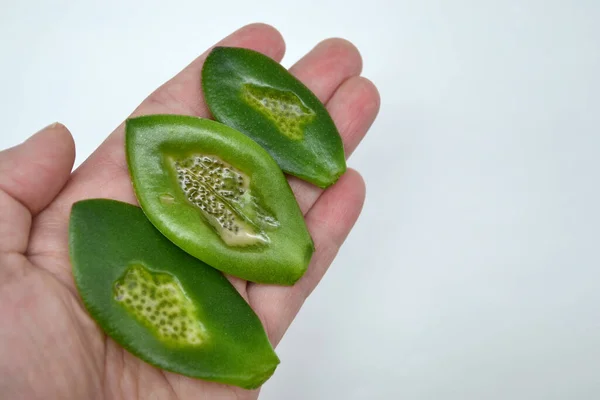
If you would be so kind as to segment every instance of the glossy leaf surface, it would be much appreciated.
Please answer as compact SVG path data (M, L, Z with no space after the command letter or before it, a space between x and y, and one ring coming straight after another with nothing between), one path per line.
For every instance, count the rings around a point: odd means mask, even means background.
M218 122L201 118L170 115L151 115L128 120L126 127L126 142L127 158L135 192L141 206L148 218L165 236L182 249L221 271L254 282L290 285L296 282L306 271L314 249L313 243L296 200L283 173L271 156L259 145L243 134Z
M258 317L223 274L179 249L154 228L139 207L111 200L95 199L78 202L72 208L70 224L70 252L76 286L88 311L106 333L131 353L154 366L187 376L249 388L258 387L272 375L279 361L270 344Z
M270 153L285 172L294 175L321 187L327 187L334 183L346 170L345 156L341 137L327 110L317 97L303 84L278 63L265 55L249 49L229 47L215 47L205 61L202 72L202 84L205 100L211 112L217 120L242 132L257 142Z

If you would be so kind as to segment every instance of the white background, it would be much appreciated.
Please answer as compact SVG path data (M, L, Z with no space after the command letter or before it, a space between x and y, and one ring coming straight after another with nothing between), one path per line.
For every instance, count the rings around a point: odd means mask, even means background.
M223 36L249 22L269 22L281 31L287 42L286 68L323 38L340 35L356 43L364 58L364 74L378 85L382 98L381 112L369 135L348 163L365 175L368 193L363 215L323 282L308 301L277 350L283 362L263 390L261 399L600 399L600 123L600 3L596 1L363 0L245 1L15 1L0 1L0 148L10 147L56 119L66 124L76 137L78 165L145 96Z

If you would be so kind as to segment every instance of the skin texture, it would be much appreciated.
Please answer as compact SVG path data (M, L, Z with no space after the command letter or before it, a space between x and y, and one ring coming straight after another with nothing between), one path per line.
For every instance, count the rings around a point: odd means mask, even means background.
M75 289L68 254L68 223L71 206L76 201L93 197L110 198L135 204L124 153L124 124L120 125L92 155L73 173L74 143L67 129L59 124L52 124L19 146L0 152L0 321L0 393L12 399L257 399L259 392L191 379L159 370L132 356L103 334L85 311ZM289 179L314 241L316 249L307 273L292 287L250 284L238 279L229 278L260 318L274 347L279 342L305 300L322 278L359 215L365 197L365 186L359 174L350 168L338 182L325 191L297 179ZM362 59L354 46L341 39L330 39L320 43L291 68L291 72L309 87L327 107L341 134L347 156L356 148L374 120L379 110L379 95L371 82L360 76ZM134 111L133 115L172 113L205 116L209 114L202 99L199 78L205 53L153 93ZM242 28L221 41L220 45L253 48L279 61L284 55L284 41L274 28L261 24L254 24Z

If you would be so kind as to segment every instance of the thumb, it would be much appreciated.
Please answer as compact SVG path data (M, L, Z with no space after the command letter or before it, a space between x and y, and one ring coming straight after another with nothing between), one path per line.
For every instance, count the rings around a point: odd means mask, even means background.
M56 196L68 180L75 158L75 147L73 139L67 128L63 124L55 123L40 131L21 144L0 152L0 189L26 207L34 216L46 207Z
M32 217L48 206L64 186L69 178L75 157L75 147L73 139L67 128L60 124L56 123L43 129L21 144L0 152L0 251L11 252L24 252L27 247Z

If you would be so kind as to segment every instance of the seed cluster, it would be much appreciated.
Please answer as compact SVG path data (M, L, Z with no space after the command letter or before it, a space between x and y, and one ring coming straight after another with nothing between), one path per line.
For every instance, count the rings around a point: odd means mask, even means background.
M179 345L200 345L207 337L207 333L202 323L198 319L195 306L186 296L178 281L170 275L165 273L155 273L140 265L132 265L119 280L115 283L113 292L115 300L120 303L139 321L152 331L161 341Z
M174 160L173 164L177 174L178 183L191 203L198 207L209 222L225 242L230 245L250 245L264 240L263 235L241 215L240 210L244 208L249 189L249 179L242 173L215 156L195 155L188 158L178 160Z
M297 95L291 92L252 84L245 84L242 90L242 99L247 103L274 123L280 132L294 140L299 140L303 138L304 132L304 126L316 117L314 111L304 105Z

